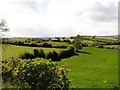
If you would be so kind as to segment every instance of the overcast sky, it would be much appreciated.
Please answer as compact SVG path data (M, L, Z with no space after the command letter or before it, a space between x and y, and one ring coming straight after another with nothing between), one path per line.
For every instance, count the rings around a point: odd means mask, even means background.
M78 34L83 35L113 35L118 34L118 0L0 0L0 18L4 18L7 22L7 24L10 29L9 35L12 37L13 37L28 36L26 37L35 36L37 37L42 36L73 36Z

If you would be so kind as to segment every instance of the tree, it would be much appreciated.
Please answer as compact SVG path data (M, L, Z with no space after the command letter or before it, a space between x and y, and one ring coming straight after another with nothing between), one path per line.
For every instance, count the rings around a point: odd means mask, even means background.
M6 22L3 18L0 22L0 35L1 37L5 35L4 33L3 35L3 32L7 32L9 30L7 26L6 27Z
M95 39L97 37L95 35L91 38Z
M3 19L1 19L0 24L0 43L1 45L3 41L4 43L7 39L5 37L5 33L10 30L8 28L8 26L7 28L6 21ZM5 49L5 47L1 47L4 49ZM3 37L4 37L4 38L3 39ZM4 46L5 46L5 45L4 44Z
M75 51L79 51L77 50L82 49L82 43L81 45L82 37L81 39L80 35L77 35L74 40L74 43Z

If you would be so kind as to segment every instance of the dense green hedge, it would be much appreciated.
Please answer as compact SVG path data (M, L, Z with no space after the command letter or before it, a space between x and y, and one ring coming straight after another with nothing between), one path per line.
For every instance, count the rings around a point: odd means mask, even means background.
M51 51L47 54L46 59L51 59L53 61L60 61L60 59L61 59L59 55L56 51L52 51L51 53Z
M55 48L67 48L67 46L63 45L54 45L54 46L51 44L46 42L42 43L33 42L29 43L27 42L20 41L16 42L3 42L3 44L10 44L15 45L24 46L37 47L42 47Z
M43 49L38 50L36 49L33 50L33 54L31 53L25 52L22 54L20 56L21 59L28 59L26 60L31 59L31 60L38 57L41 58L47 59L51 59L51 61L60 61L61 59L70 57L75 55L75 51L74 47L68 47L67 50L63 50L59 53L58 53L55 51L51 51L47 54L46 55Z
M9 82L10 84L16 88L31 88L33 90L38 89L43 90L50 89L54 89L56 88L61 90L61 89L65 88L69 88L69 87L71 83L68 79L66 75L67 71L65 66L62 67L58 66L59 65L55 63L44 59L25 60L11 58L7 60L2 62L2 73L3 83L5 83ZM8 88L7 86L6 88Z

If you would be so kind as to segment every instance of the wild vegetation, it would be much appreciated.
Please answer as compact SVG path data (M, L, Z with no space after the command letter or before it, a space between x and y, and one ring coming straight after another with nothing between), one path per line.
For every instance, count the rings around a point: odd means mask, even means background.
M3 49L3 68L2 72L4 77L3 81L4 83L3 87L16 87L23 88L27 87L32 88L44 88L42 89L49 88L102 88L118 88L118 57L117 55L118 51L119 39L111 39L97 38L94 36L82 36L78 35L75 37L57 37L44 39L42 38L12 38L5 42L4 40L4 45L8 45L4 51ZM69 73L66 73L67 68L71 70ZM65 63L68 67L62 67ZM53 68L50 72L49 66ZM53 72L57 72L57 75L54 73ZM10 58L8 57L12 57L12 59ZM71 79L71 84L70 82Z
M63 67L60 67L55 63L42 59L35 59L31 61L32 60L23 60L17 59L11 58L13 59L9 59L2 62L2 75L3 83L7 83L9 82L13 87L21 89L25 88L38 89L46 90L47 89L53 89L58 88L56 89L61 89L65 88L65 89L69 88L71 82L68 79L66 75L67 70Z

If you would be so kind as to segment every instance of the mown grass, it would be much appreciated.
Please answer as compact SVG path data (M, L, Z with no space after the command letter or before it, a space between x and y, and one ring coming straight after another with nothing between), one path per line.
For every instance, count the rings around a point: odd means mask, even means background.
M118 83L118 51L116 50L103 49L97 48L83 48L82 51L84 51L77 56L74 56L70 58L64 59L60 62L59 63L60 65L67 64L69 69L72 71L68 73L68 75L69 79L71 80L73 85L70 87L77 88L114 88Z
M43 49L44 50L46 54L50 51L54 50L58 52L60 52L60 51L65 49L54 48L50 48L36 47L31 47L23 46L9 45L4 46L4 45L2 46L6 48L4 49L2 49L2 58L3 60L8 58L11 57L19 57L20 55L21 54L25 52L31 52L32 53L34 49Z

